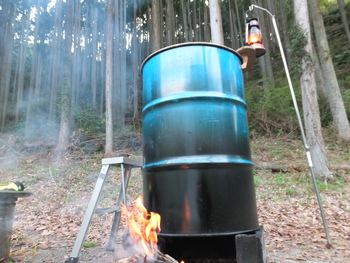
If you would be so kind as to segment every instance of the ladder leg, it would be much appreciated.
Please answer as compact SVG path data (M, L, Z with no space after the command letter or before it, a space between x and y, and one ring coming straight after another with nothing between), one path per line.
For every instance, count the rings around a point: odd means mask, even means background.
M129 167L127 165L126 168L122 162L121 166L122 176L122 186L123 202L126 206L127 205L126 196L126 180L129 180L124 177L127 176L128 173L126 171L127 168L129 171Z
M108 170L110 165L103 165L98 178L85 214L76 240L70 257L66 262L70 262L74 263L79 261L79 255L84 241L90 225L91 221L93 215L101 193L107 177Z
M124 170L124 165L121 166L122 174L122 183L120 191L117 202L117 207L120 207L122 202L126 205L126 191L128 184L131 172L131 166L125 165L125 169ZM114 217L111 231L108 244L107 247L107 251L114 251L115 249L117 234L121 218L121 211L119 210L114 213Z

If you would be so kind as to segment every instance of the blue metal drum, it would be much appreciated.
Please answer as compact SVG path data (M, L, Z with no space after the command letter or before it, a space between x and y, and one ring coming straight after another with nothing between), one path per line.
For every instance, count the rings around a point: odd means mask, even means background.
M149 56L142 65L143 85L143 144L144 164L143 169L144 191L144 204L148 210L159 213L162 219L160 236L185 237L197 237L229 235L253 231L259 227L258 222L249 140L249 134L247 120L247 109L244 96L244 85L240 57L235 51L223 46L206 43L186 43L165 48Z

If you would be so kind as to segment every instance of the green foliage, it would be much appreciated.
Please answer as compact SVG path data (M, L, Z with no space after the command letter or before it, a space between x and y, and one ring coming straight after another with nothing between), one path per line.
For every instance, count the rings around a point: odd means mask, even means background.
M92 50L94 38L103 44L105 13L105 1L97 1L92 5L91 1L82 1L80 11L74 14L81 18L80 25L76 24L77 27L73 37L75 54L77 59L67 64L67 55L64 51L69 37L55 37L55 7L48 9L46 0L40 4L38 43L25 40L21 31L28 27L28 37L34 38L34 20L28 20L32 24L25 25L21 20L35 4L31 1L19 1L15 13L24 14L13 19L13 33L19 37L14 38L13 45L11 69L10 99L6 115L6 130L11 132L25 127L26 107L32 68L37 49L40 55L40 62L43 66L36 79L40 80L40 96L43 101L42 105L35 105L35 120L30 122L37 125L31 134L32 137L53 136L57 134L59 126L45 127L48 118L51 96L57 95L57 100L53 96L51 102L56 102L57 111L54 119L59 121L61 113L65 113L69 119L71 100L71 88L78 88L77 99L72 101L72 107L79 108L73 114L74 125L85 133L103 132L105 120L91 109L92 77L82 77L91 73L94 68L90 64L96 57L96 74L95 84L103 87L105 79L102 70L105 64L103 53L97 49L95 56ZM277 88L262 87L261 70L256 62L255 69L248 73L254 83L251 89L247 88L247 99L250 129L256 132L273 135L281 135L298 130L294 111L291 101L281 60L270 18L267 16L265 29L272 35L263 41L270 44L271 59ZM350 117L350 96L349 59L350 53L343 29L337 1L321 0L320 4L325 23L332 55L347 112ZM293 0L274 1L270 11L276 15L277 21L282 26L281 7L285 10L285 20L288 25L288 43L281 31L283 45L288 44L288 50L285 50L294 85L298 84L302 58L307 55L304 51L306 40L300 26L294 25ZM244 36L244 12L248 10L251 1L243 1L221 0L221 8L226 46L241 45L240 39ZM194 24L194 18L185 25L181 15L183 11L189 12L189 17L196 18L198 25L193 24L193 32L203 37L198 41L203 41L204 31L204 10L208 11L206 0L194 1L184 1L187 10L182 10L183 6L181 1L174 1L177 43L185 42L184 33L190 22ZM130 66L141 61L148 54L149 37L135 38L137 46L132 42L127 48L125 64L128 72L125 82L128 103L132 104L135 94L128 87L142 84L135 84L133 77L136 73ZM148 34L150 19L146 14L149 8L150 1L141 1L137 3L129 0L125 10L129 14L126 19L125 34L135 34L133 30L136 22L138 34ZM141 121L133 119L133 108L128 108L125 116L118 122L114 122L117 132L123 133L125 124L140 129ZM331 125L332 119L327 99L320 97L321 122L324 127ZM23 71L24 85L23 103L16 102L17 84ZM96 96L98 107L103 106L104 91L98 88ZM19 71L19 58L26 45L24 68ZM97 13L97 19L85 19L91 15L89 11L92 7ZM13 124L17 106L20 110L19 123ZM97 35L92 36L92 24L97 26ZM134 61L133 53L138 52L140 61ZM349 0L347 0L345 11L350 15ZM64 11L69 5L67 0L61 4ZM138 103L142 103L142 92L138 92ZM262 19L263 12L255 10L258 17ZM163 12L167 7L168 2L163 0ZM72 72L67 72L67 65L73 66ZM133 16L134 7L138 17L134 21ZM63 16L61 25L65 25L67 17ZM57 82L53 77L53 72L57 73ZM91 43L88 45L81 44L78 49L79 43ZM120 77L115 75L116 81ZM54 90L52 83L56 83ZM88 105L81 107L82 103ZM241 28L243 32L237 32Z
M289 87L286 79L284 70L279 63L277 68L275 64L274 72L275 78L275 86L264 88L259 82L252 85L249 82L246 86L246 99L249 106L248 115L249 113L250 130L261 134L270 135L274 134L281 135L292 133L297 129L298 125L295 115L295 111ZM289 58L288 65L294 84L299 83L299 76L301 71L302 59L310 56L303 50L307 42L302 29L297 25L295 24L291 26L290 35L290 45L288 50ZM300 89L296 86L293 88L298 100L298 104L301 105L301 98ZM280 76L280 78L276 78L276 76Z
M250 130L266 135L277 134L284 134L293 132L298 126L295 116L295 112L289 88L288 86L281 86L271 87L266 91L264 91L261 85L252 86L248 85L246 89L246 99L249 106L248 115L250 126Z
M257 187L257 191L261 199L267 195L261 192L264 188L270 190L268 191L273 191L275 200L284 201L290 197L303 196L303 199L307 199L314 196L315 192L313 181L311 177L308 172L297 172L286 170L282 170L277 173L274 173L270 171L262 170L257 170L256 175L254 175L254 182L255 180L259 181L259 185L255 187ZM346 186L345 176L335 176L334 180L329 182L317 180L317 184L320 192L323 193L343 193Z
M326 148L329 150L334 150L335 149L335 145L333 143L329 143L329 145L328 143Z
M321 125L324 127L327 127L332 124L332 116L331 111L328 100L327 99L324 95L320 94L319 94L318 98L320 114L321 121Z
M346 110L348 117L350 116L350 89L348 89L344 91L343 94L343 98ZM350 83L350 77L348 77L349 81Z
M307 43L307 40L302 29L301 28L298 24L294 24L291 28L290 33L290 45L288 51L289 54L293 54L290 57L289 63L289 67L293 74L294 73L300 73L301 71L302 59L306 57L307 56L309 56L304 49Z
M88 248L95 247L99 244L96 242L85 242L83 245L84 248Z
M345 50L340 54L338 54L333 57L333 63L340 65L343 64L347 64L349 61L350 54L350 50Z
M317 180L317 184L320 191L323 192L329 190L336 191L344 187L344 178L340 177L336 177L334 181L329 182L325 181Z
M286 180L285 179L285 174L281 173L277 173L275 176L274 181L275 184L284 184Z
M287 188L286 190L286 194L289 195L293 195L296 191L296 189L294 188Z
M75 124L77 129L82 129L87 135L92 134L99 132L103 132L104 131L105 123L105 119L100 116L92 107L88 105L84 105L79 109L75 112L74 118Z
M323 127L330 127L332 124L333 120L331 112L331 110L328 99L323 94L319 93L318 96L319 107L320 111L321 123ZM344 78L342 79L338 77L338 82L341 90L342 96L344 103L345 109L349 118L350 114L350 89L346 87L350 87L350 76L344 76ZM350 57L350 52L349 55Z
M254 183L255 187L258 187L260 184L260 178L256 176L252 177L254 178Z
M342 23L341 20L339 9L339 7L336 1L327 1L323 0L318 4L320 4L320 8L323 15L324 22L326 26L330 26L335 24L336 23Z

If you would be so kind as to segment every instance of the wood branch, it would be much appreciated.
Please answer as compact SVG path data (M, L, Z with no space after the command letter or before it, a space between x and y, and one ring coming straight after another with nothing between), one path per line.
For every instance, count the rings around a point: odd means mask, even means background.
M291 171L300 172L309 169L309 167L307 164L285 163L280 163L260 162L255 162L255 167L262 169L270 170L273 172L287 171ZM334 164L329 167L333 171L337 171L341 170L350 171L350 165L346 164Z
M155 260L148 261L147 257L143 257L140 255L135 255L132 257L130 257L118 260L117 263L177 263L179 262L170 256L159 251L157 252L159 257Z
M179 262L170 256L166 254L164 254L159 251L158 252L158 260L155 262L164 262L177 263ZM161 261L158 261L159 260Z
M130 258L123 258L125 259L121 259L116 262L119 263L129 263L130 261L129 262Z

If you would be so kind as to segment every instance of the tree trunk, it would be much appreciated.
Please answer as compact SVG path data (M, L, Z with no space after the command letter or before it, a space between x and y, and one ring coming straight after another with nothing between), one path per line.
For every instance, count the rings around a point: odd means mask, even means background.
M209 16L208 11L209 13L208 7L205 2L204 0L203 3L204 8L203 6L204 20L204 42L210 42L211 37L210 36Z
M36 76L35 78L36 80L34 88L34 97L36 98L40 98L41 94L42 72L42 57L38 52L37 57L37 65Z
M275 14L275 16L277 16L281 15L281 12L276 10L276 0L266 0L266 5L268 10L273 14ZM273 41L269 41L270 43L269 47L269 51L272 53L276 53L277 45L276 46L277 40L276 42L276 37L274 37ZM268 32L274 32L273 34L275 33L272 21L269 16L269 19L266 20L266 29L268 29L267 33ZM272 37L267 34L265 39L272 39ZM268 17L267 16L267 15L264 11L264 16ZM260 1L262 0L257 0ZM276 19L278 22L277 18ZM262 4L261 6L263 6Z
M279 0L280 13L281 13L280 17L281 31L283 37L282 42L283 48L284 50L288 50L289 48L289 43L290 43L288 31L288 24L287 20L286 7L284 1L285 0ZM289 62L290 59L290 52L285 52L287 53L286 55Z
M39 99L39 97L35 97L34 95L37 78L38 66L39 66L38 61L38 48L37 46L39 29L40 9L40 2L39 2L36 7L37 11L36 18L34 33L34 37L33 52L31 70L30 76L29 91L27 103L26 121L25 126L25 134L27 137L35 130L39 130L36 121L42 118L38 116L34 116L33 111L33 107L35 107L35 99Z
M10 0L4 0L1 2L0 19L0 33L1 31L0 38L0 61L4 61L4 55L5 57L7 50L6 39L7 33L6 35L8 24L9 19L11 19L11 12L10 10L12 5ZM4 64L0 63L0 77L2 77L2 71L3 65Z
M182 14L183 26L184 42L187 42L189 38L188 33L188 29L187 16L186 5L185 0L181 0L181 6Z
M302 72L300 80L302 95L303 108L306 134L314 167L315 174L319 179L330 178L332 177L329 167L321 129L321 125L317 95L316 81L315 74L315 69L311 60L306 55L302 60ZM307 54L312 55L311 31L310 28L307 0L294 0L294 13L296 21L299 24L303 31L307 40L305 50Z
M120 38L121 44L120 53L121 51L120 70L121 70L120 89L121 90L120 95L121 96L119 100L120 108L120 118L121 124L124 128L125 123L125 119L127 111L127 90L126 69L126 46L127 46L124 32L126 27L126 4L125 0L123 0L122 5L120 9L120 14L121 12L120 19L121 18L119 22L120 24L120 32L122 33L122 37Z
M192 4L192 13L189 13L190 16L192 16L188 18L192 21L191 26L193 29L193 40L191 41L195 41L198 42L199 40L198 38L199 34L198 29L199 31L199 27L196 26L198 25L197 18L197 12L196 1L193 1Z
M234 1L235 5L236 15L237 19L236 22L237 20L239 34L240 46L243 46L244 44L244 34L241 27L241 22L240 22L241 20L238 9L237 2L238 1Z
M118 129L122 127L120 124L122 123L123 119L121 112L121 86L122 88L121 81L122 78L121 73L121 44L122 46L121 40L122 36L121 27L121 19L122 21L121 13L122 11L119 5L121 0L117 0L119 1L114 1L114 6L113 11L114 9L113 18L114 27L113 29L114 33L113 38L113 48L112 52L113 60L112 62L113 68L112 80L113 86L111 95L112 97L113 125L114 129L116 126Z
M8 16L9 18L6 30L4 34L5 36L3 40L3 47L5 52L2 57L2 67L0 67L0 114L0 118L1 122L0 133L5 131L6 118L8 109L8 104L10 87L11 69L13 49L14 35L13 24L15 17L16 5L13 4Z
M74 10L75 14L74 19L74 49L72 61L73 66L72 69L72 90L71 95L72 93L71 100L71 110L74 111L75 106L79 105L79 93L81 88L80 83L80 71L86 72L86 70L82 69L81 66L81 51L80 40L82 36L81 31L82 33L82 29L80 25L82 20L80 9L80 1L74 1ZM84 49L88 49L87 45ZM88 17L87 16L87 21L89 21ZM85 22L85 28L87 25L86 24ZM90 8L91 7L87 8L89 10ZM85 40L86 44L87 40ZM95 21L97 20L92 20Z
M323 73L327 87L329 101L332 115L333 119L333 124L336 134L342 139L346 140L350 140L350 127L349 122L344 104L337 79L333 64L326 33L320 8L317 0L309 0L310 10L310 15L311 15L314 27L318 50L319 57Z
M192 16L190 7L190 3L188 0L186 3L186 10L188 11L186 11L188 18L187 23L188 21L188 26L187 24L188 30L188 39L191 43L193 40L193 29L191 16Z
M194 41L199 41L199 34L200 28L197 21L198 20L197 15L197 8L196 1L193 1L192 4L192 15L193 33Z
M57 113L57 93L58 87L61 82L61 79L59 74L61 70L60 64L61 60L61 53L62 31L62 1L56 1L55 11L54 34L53 43L51 57L51 75L50 82L51 89L50 100L49 113L48 122L56 123Z
M231 3L230 1L228 2L229 6L229 22L230 30L231 46L234 50L235 49L239 48L238 39L238 34L236 25L235 21L235 17L234 13L233 8L231 5Z
M100 103L99 112L100 117L106 116L106 111L105 109L107 108L106 101L107 99L105 94L107 85L106 84L106 62L107 64L106 55L107 35L107 26L105 22L104 27L104 31L105 33L103 37L104 46L105 47L101 49L101 57L102 59L100 65L101 65L100 69L101 87L105 87L101 89Z
M27 52L27 39L28 35L27 35L29 23L26 23L26 17L22 15L22 22L21 20L22 27L21 32L21 36L22 42L21 40L20 48L17 60L18 65L17 66L16 81L17 85L16 90L17 88L16 105L16 113L15 122L18 123L20 119L21 111L24 106L24 94L23 96L24 90L24 80L25 68Z
M166 15L167 13L166 20L166 45L168 46L174 44L175 32L175 18L174 11L173 0L167 0L166 3Z
M152 12L151 17L152 29L152 33L151 40L152 44L151 51L154 52L158 50L162 47L161 40L162 40L161 35L161 21L160 12L161 14L160 5L160 1L158 0L152 0Z
M327 97L327 91L325 82L321 67L317 53L314 47L312 50L312 55L311 55L315 69L315 73L316 77L317 88L322 96Z
M349 45L350 45L350 35L349 24L346 16L345 7L345 1L343 0L337 0L342 21L346 35L347 36Z
M211 34L212 42L217 44L224 45L223 29L222 22L220 0L211 0L209 1L210 5L210 18Z
M198 35L198 41L203 41L203 24L202 20L203 22L202 15L202 7L201 3L198 3L198 32L199 30Z
M93 25L92 35L94 36L92 40L92 55L91 76L91 80L92 100L92 108L97 111L97 58L98 44L97 37L98 33L97 28L98 14L98 10L95 6L93 9L93 18L94 16L93 23L92 27Z
M80 101L81 95L83 91L83 89L87 89L89 86L91 82L90 81L91 76L90 72L91 66L90 62L91 60L91 46L90 42L91 36L90 38L91 30L89 24L85 25L84 35L85 43L85 47L82 52L81 71L81 78L80 87L77 91L76 97L75 100L76 102ZM87 11L86 17L87 21L91 20L91 13ZM90 10L90 8L87 9Z
M109 154L113 153L113 111L112 101L113 91L112 81L113 79L112 73L113 73L113 42L112 43L113 37L113 0L107 0L107 13L106 36L106 64L105 77L106 81L105 85L106 107L106 137L105 154Z
M133 108L133 122L137 122L138 120L138 101L139 103L138 96L138 87L139 71L138 67L139 63L138 57L139 49L139 45L137 45L138 38L137 23L137 9L136 4L137 0L134 0L133 20L134 22L133 32L132 45L132 49L133 51L131 55L132 70L133 76L132 96Z
M67 4L67 11L65 23L65 52L64 59L65 64L64 69L65 73L63 77L64 81L62 89L62 97L61 116L59 136L57 145L55 149L54 156L59 160L65 152L68 146L71 130L70 126L71 118L71 103L72 81L71 67L72 57L71 49L72 47L73 25L73 12L74 8L73 6L74 2L70 0Z
M267 23L265 17L266 13L264 11L259 17L259 22L263 38L263 41L266 51L265 55L259 58L260 61L264 60L260 64L260 66L263 72L265 71L266 75L267 78L264 78L264 87L266 92L269 87L274 87L274 75L273 73L271 61L272 61L271 56L271 48L270 48L272 45L270 40L269 42L269 36L268 32L275 32L272 30L268 31L268 24L270 23ZM263 6L261 0L258 0L258 4L259 6Z

